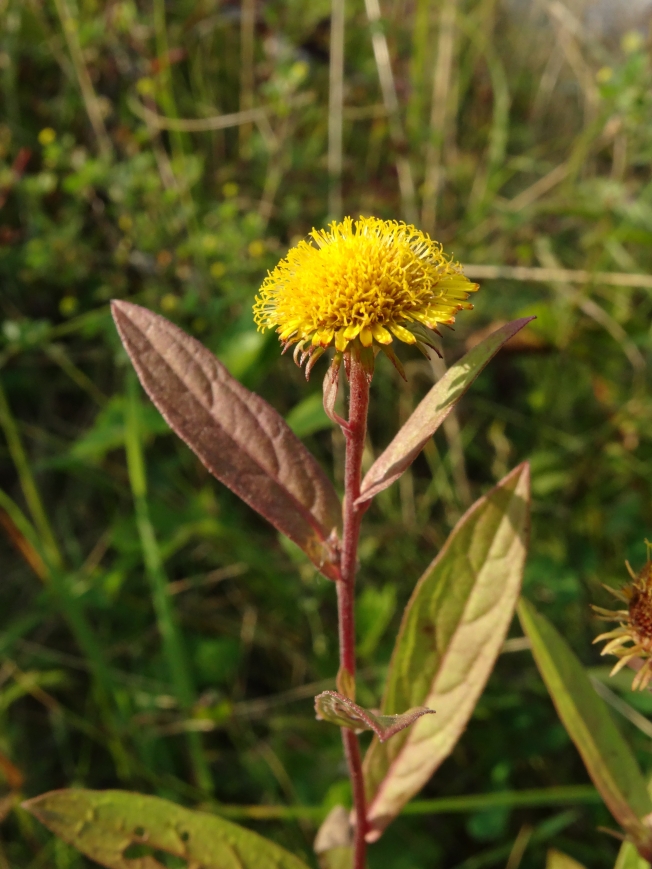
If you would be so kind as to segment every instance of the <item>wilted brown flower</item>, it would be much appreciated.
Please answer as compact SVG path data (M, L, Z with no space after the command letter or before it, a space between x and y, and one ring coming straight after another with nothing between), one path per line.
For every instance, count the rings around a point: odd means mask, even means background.
M624 609L614 611L599 607L592 607L600 619L620 622L618 627L597 637L594 642L608 641L600 654L612 654L619 658L610 675L613 675L634 659L640 659L644 662L634 677L632 685L633 690L646 688L652 678L652 562L650 558L651 545L646 541L648 548L648 561L637 576L627 562L627 566L633 581L619 590L604 587L614 596L628 606Z

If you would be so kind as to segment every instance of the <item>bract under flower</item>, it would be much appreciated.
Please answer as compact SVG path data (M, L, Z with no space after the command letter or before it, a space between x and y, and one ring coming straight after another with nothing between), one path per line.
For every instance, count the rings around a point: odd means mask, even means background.
M441 245L410 224L361 217L357 220L347 217L340 223L332 222L328 230L312 230L311 241L302 241L267 275L254 304L254 318L259 330L275 327L283 345L296 344L295 357L313 358L332 345L340 352L346 352L353 342L368 348L374 344L387 346L396 338L408 344L429 343L428 330L436 330L438 324L452 324L458 311L473 308L467 299L479 287L464 276L461 266L443 254Z

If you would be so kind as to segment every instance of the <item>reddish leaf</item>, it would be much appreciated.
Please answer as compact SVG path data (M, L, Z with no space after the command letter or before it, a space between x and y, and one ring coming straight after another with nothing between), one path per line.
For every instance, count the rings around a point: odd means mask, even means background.
M381 743L385 742L393 736L408 727L424 715L434 714L435 710L424 707L416 707L398 715L384 715L361 707L345 696L337 692L331 691L324 691L315 698L315 706L318 719L357 731L372 730L376 735Z
M341 517L340 503L332 485L314 458L274 409L260 397L243 387L203 345L164 318L136 305L122 301L113 301L113 316L121 338L144 388L169 425L197 455L212 474L305 551L326 577L339 579L332 542Z
M423 399L389 445L373 464L363 479L357 504L365 502L390 485L402 475L446 418L452 409L487 364L505 343L534 318L528 317L513 321L499 329L475 347L448 370Z

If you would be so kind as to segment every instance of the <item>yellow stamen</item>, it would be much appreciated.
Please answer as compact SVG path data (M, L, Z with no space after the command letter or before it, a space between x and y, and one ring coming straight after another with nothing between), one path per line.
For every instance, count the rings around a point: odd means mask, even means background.
M352 341L364 346L391 344L393 336L408 344L417 343L410 324L418 324L434 330L439 323L453 323L458 312L472 307L466 299L479 287L464 276L460 265L444 255L441 246L413 226L371 217L354 220L347 216L341 223L333 222L327 230L311 231L311 241L300 241L265 279L254 306L254 319L259 329L276 328L283 343L306 343L324 348L333 343L339 352L345 352Z

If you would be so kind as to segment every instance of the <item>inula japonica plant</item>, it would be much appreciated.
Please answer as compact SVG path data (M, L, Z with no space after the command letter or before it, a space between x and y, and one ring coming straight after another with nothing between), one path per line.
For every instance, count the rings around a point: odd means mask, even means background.
M477 288L438 244L413 226L374 218L345 219L299 243L266 277L253 308L259 330L275 328L284 351L290 349L309 378L320 358L332 352L324 378L323 401L325 412L342 431L346 447L343 494L339 495L323 468L270 405L235 380L207 348L166 319L128 301L113 302L113 316L123 344L145 390L167 422L217 478L302 550L337 595L340 661L335 690L322 691L314 700L318 719L341 730L352 795L352 807L335 806L314 840L317 859L325 869L366 869L367 851L451 753L467 724L501 650L518 602L529 530L529 466L521 463L467 510L415 586L403 616L388 670L380 709L363 708L356 700L355 593L359 542L364 516L374 497L400 478L489 361L531 318L521 318L497 329L446 371L362 476L371 383L381 350L405 378L394 339L426 354L438 351L439 326L451 326ZM124 792L76 790L48 793L25 804L51 830L97 862L112 869L156 869L175 856L189 869L299 869L307 864L274 843L217 816L182 808L158 798ZM652 830L644 819L652 810L641 772L578 661L558 633L524 601L518 612L537 662L563 722L582 755L590 775L626 837L618 867L633 867L652 857ZM643 630L638 603L649 598L649 564L622 598L630 604L608 646L625 662L650 655L649 622ZM549 867L578 865L561 855L550 854ZM642 686L650 679L647 661L636 677ZM359 733L373 733L362 758Z

